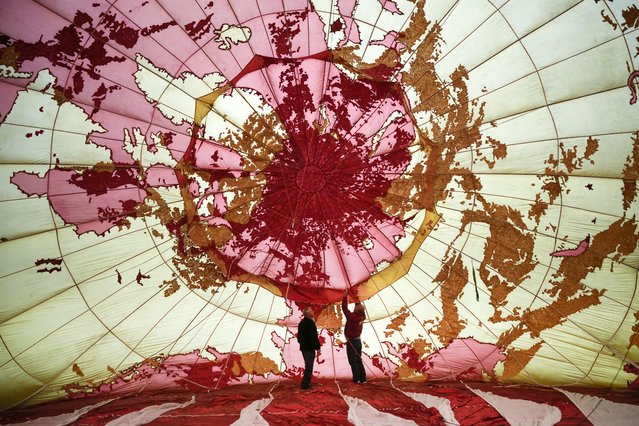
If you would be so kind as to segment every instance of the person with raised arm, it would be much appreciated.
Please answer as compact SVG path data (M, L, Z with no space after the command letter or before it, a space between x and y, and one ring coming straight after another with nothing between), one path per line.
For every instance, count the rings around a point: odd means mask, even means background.
M346 318L346 322L344 332L346 339L348 361L351 367L352 373L352 380L356 383L366 383L366 372L361 357L362 346L361 335L364 321L366 318L365 308L362 303L356 302L352 313L348 308L348 292L345 292L342 302L342 310Z

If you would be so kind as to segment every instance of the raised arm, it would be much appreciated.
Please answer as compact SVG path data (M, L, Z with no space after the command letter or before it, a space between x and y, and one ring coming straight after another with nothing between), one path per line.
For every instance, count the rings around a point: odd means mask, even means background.
M345 293L342 302L342 307L343 313L347 316L352 313L350 312L348 308L348 293Z

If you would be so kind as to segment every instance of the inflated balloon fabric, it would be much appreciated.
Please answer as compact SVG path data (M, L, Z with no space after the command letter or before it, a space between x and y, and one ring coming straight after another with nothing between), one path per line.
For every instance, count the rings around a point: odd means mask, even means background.
M462 380L617 389L639 385L638 201L639 153L639 5L635 1L423 0L147 0L96 1L4 0L0 10L0 409L64 398L107 397L160 390L215 389L234 384L300 380L304 363L295 334L304 307L313 307L323 350L315 362L315 378L350 379L340 302L345 293L366 306L362 356L368 377L431 383Z

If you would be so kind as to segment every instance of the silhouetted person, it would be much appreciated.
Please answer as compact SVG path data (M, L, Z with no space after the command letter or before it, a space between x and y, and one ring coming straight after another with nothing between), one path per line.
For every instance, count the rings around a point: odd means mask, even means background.
M360 336L362 332L363 323L366 317L364 304L356 303L353 312L348 310L348 293L345 293L342 302L342 309L346 318L346 322L344 332L346 339L348 361L351 367L352 373L352 380L356 383L362 383L366 382L366 375L364 366L361 358L362 344Z
M298 325L298 340L305 364L305 368L301 385L302 389L309 389L313 370L316 350L319 357L320 353L320 345L316 326L314 320L314 315L313 311L310 307L306 307L303 312L304 317Z

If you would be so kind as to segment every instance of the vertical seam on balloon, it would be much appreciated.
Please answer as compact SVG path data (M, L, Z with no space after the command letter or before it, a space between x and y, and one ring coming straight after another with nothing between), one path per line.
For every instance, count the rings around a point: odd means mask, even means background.
M637 70L633 61L634 59L630 50L630 46L629 45L626 36L625 38L626 33L621 29L622 25L619 22L616 15L612 10L609 4L604 1L603 5L607 8L611 15L612 15L615 22L619 28L622 34L623 39L625 44L629 59L629 63L631 68L631 73ZM629 31L628 34L632 33L634 31Z
M320 92L321 94L319 98L318 97L319 103L317 109L316 119L319 120L321 116L320 110L322 105L322 102L326 95L326 92L330 78L332 68L328 66L329 61L324 61L322 80L322 87ZM331 0L328 22L327 21L326 25L330 30L330 27L333 15L333 10L336 4L334 2L337 0ZM330 45L332 32L328 31L326 39L326 46L328 51L330 51ZM318 148L316 144L315 149L314 157L317 158ZM307 8L311 5L310 0L307 0ZM318 12L317 16L320 21L322 20ZM307 23L310 27L310 18ZM310 46L309 48L309 55L310 53Z
M263 290L261 286L258 286L256 290L255 295L247 312L247 317L245 317L237 332L234 340L228 352L229 354L232 354L241 332L243 328L248 320L248 316L254 305L260 290ZM221 370L220 375L214 389L218 389L223 376L224 371L228 368L229 361L232 357L229 355L226 360ZM236 294L239 294L239 285L236 290Z
M45 384L42 380L37 379L26 370L14 357L12 353L1 334L0 335L0 340L7 351L7 352L11 358L1 366L3 366L12 361L29 377L35 381L40 383L41 385L45 385ZM21 401L21 402L10 407L4 408L6 409L11 408L19 404L24 401Z
M113 369L117 371L122 365L127 358L133 353L137 355L143 359L147 359L151 357L149 356L144 357L136 351L138 347L155 328L159 326L160 322L164 320L164 318L184 300L191 293L185 292L183 296L177 301L156 321L154 325L150 327L148 331L143 335L133 347L127 355L123 357L122 361ZM140 308L143 305L140 305L136 310ZM144 303L150 303L149 300ZM162 266L163 264L158 266L158 268ZM159 291L156 295L160 293Z
M255 349L256 355L252 367L252 372L255 372L255 366L257 363L257 354L261 345L268 326L270 317L275 300L276 296L271 293L271 302L267 316L266 320L264 323L264 327L260 336L256 350ZM282 374L280 370L279 374L274 372L272 373L278 376ZM248 313L247 316L248 318Z
M612 392L612 388L620 373L622 369L624 369L626 361L630 352L630 348L633 346L631 341L626 349L624 356L620 363L616 373L614 377L611 381L606 391L606 395L608 395ZM591 369L591 371L594 367L596 360L603 350L604 346L608 348L608 344L617 334L622 327L630 311L630 307L629 307L621 322L617 329L605 345L602 345L602 348L597 356L593 362ZM639 270L635 274L635 286L633 291L633 295L631 299L631 305L637 293L637 284L639 281ZM597 409L602 400L599 400L589 415L587 415L587 419ZM637 368L639 367L634 361L630 360L628 363ZM635 309L635 314L637 312Z
M377 27L377 23L378 23L381 16L384 12L384 7L387 0L383 0L383 3L378 2L377 4L380 6L380 11L377 16L374 23L366 22L365 25L370 25L372 28L368 41L361 40L361 42L364 46L364 50L361 55L363 61L365 56L369 45L373 38L373 35L376 29L382 29ZM350 30L349 35L350 37Z

